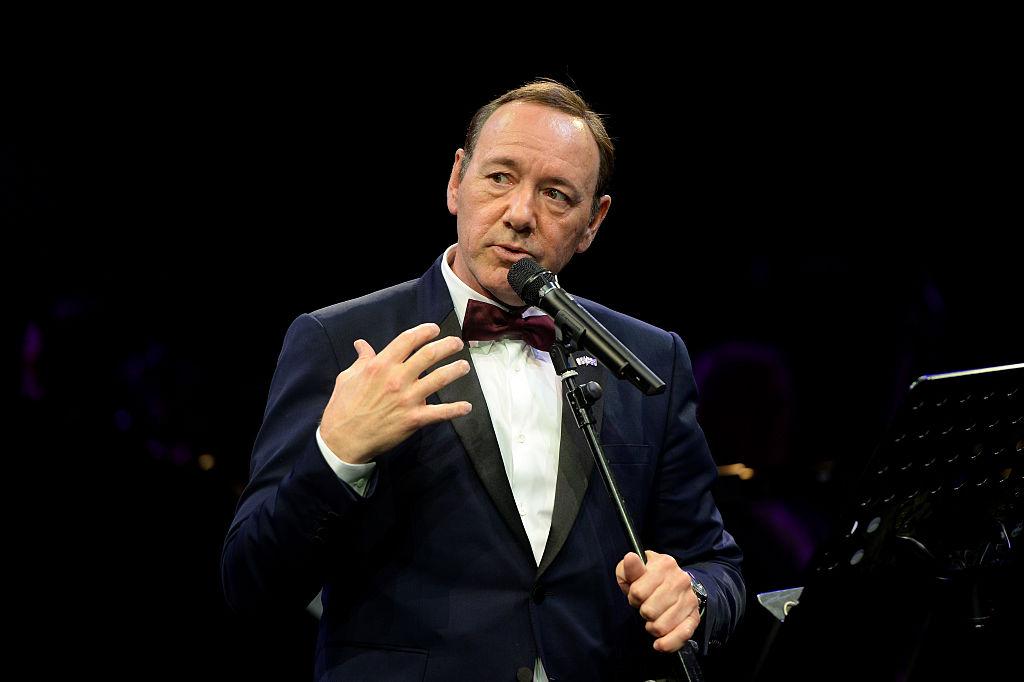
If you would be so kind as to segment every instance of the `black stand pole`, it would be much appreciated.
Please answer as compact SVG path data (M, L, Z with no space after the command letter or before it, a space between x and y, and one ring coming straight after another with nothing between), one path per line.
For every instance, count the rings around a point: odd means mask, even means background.
M556 340L551 349L550 354L554 366L565 387L566 397L579 427L583 430L594 456L598 469L618 514L622 527L633 550L646 565L647 558L616 482L606 460L604 452L594 425L590 407L601 397L602 389L598 383L592 381L580 386L576 381L575 361L571 355L579 349L572 328L556 325ZM696 657L697 643L689 639L677 652L684 678L689 682L703 682L703 677Z

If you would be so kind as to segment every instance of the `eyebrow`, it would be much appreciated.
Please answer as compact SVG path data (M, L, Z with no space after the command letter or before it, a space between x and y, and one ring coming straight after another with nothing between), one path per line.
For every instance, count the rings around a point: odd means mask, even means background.
M521 170L520 164L514 158L502 156L484 160L482 168L493 165L507 167L515 171ZM574 183L561 176L546 176L541 180L566 187L575 195L574 199L578 200L582 193Z

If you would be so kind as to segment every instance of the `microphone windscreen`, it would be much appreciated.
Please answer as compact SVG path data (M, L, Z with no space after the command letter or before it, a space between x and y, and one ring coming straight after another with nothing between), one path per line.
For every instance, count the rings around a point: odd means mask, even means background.
M510 268L507 278L510 286L524 302L530 305L537 305L539 300L539 291L548 278L539 276L549 272L532 259L524 258L518 261Z

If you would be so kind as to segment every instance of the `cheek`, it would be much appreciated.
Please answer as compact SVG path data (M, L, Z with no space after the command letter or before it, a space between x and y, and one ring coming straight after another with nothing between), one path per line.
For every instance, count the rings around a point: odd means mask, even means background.
M508 211L511 199L507 196L501 194L493 195L482 194L474 204L473 208L474 212L478 219L490 225L494 225L502 222ZM543 219L538 215L538 220Z
M482 234L486 232L494 221L493 215L494 211L490 209L488 205L477 202L473 202L467 201L460 205L459 209L460 225L465 229L467 234Z
M565 265L577 251L577 249L581 244L581 239L583 232L581 229L566 228L556 233L558 235L550 241L549 247L551 254L555 255L559 262L560 267Z
M486 228L484 223L481 220L479 214L470 207L460 207L457 223L459 238L468 245L474 244L479 241Z

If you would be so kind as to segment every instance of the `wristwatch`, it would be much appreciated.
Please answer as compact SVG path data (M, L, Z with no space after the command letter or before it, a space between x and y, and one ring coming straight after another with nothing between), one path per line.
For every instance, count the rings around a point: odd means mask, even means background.
M703 619L705 612L708 599L708 592L701 582L694 577L692 573L686 571L691 579L691 589L697 597L699 602L699 616Z

